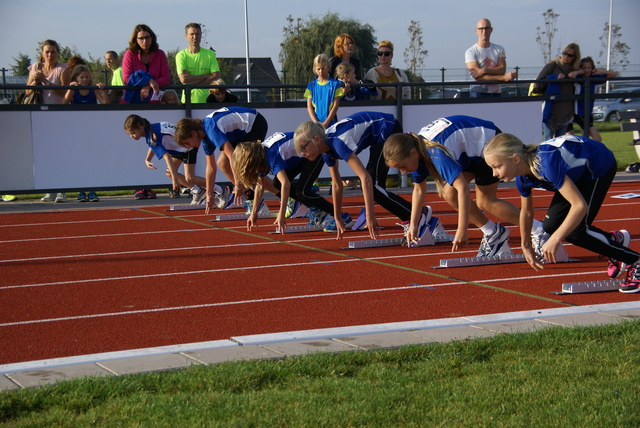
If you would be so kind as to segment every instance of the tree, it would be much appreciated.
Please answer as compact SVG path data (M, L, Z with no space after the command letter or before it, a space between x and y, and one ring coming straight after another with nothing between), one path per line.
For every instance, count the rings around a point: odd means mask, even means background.
M423 67L425 59L428 54L428 50L423 50L422 29L419 21L411 20L408 28L408 32L410 39L409 47L405 49L404 54L405 63L409 65L408 71L410 71L413 78L418 75L417 70ZM413 82L417 80L409 80Z
M553 40L557 31L557 20L560 15L554 12L553 9L549 9L542 14L544 18L544 30L537 26L536 31L537 35L536 40L543 56L543 60L545 64L551 61L556 55L553 54Z
M625 43L621 41L622 34L620 25L614 24L611 28L611 35L610 68L615 69L618 65L623 71L629 63L627 57L630 51L630 47ZM599 57L604 64L606 64L607 47L609 39L609 23L605 22L603 30L603 34L599 38L601 42L602 50L599 51Z
M279 57L282 67L286 84L306 84L315 78L312 68L312 60L317 54L324 53L331 58L333 54L333 43L336 36L345 33L349 34L354 40L356 47L355 56L359 59L364 71L376 65L376 42L373 35L374 29L368 24L364 24L352 19L344 20L336 13L329 12L320 18L310 16L309 21L304 21L300 18L293 18L290 14L286 19L288 24L283 29L284 36Z
M28 55L20 53L18 53L18 58L14 57L13 59L15 62L11 69L13 75L18 76L28 76L29 72L28 67L32 62Z

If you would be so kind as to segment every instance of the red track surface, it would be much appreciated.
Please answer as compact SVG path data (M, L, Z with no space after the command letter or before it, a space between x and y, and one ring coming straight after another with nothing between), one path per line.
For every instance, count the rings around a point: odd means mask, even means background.
M611 292L555 296L565 282L606 280L605 261L580 248L565 245L569 255L582 261L552 265L537 273L524 263L461 268L433 269L443 259L475 256L482 234L472 228L469 250L452 254L448 243L411 249L396 247L357 249L344 249L351 240L369 239L367 231L349 232L343 241L335 241L335 235L320 232L274 235L270 220L262 220L258 232L246 232L245 221L210 222L216 215L205 216L203 211L166 211L167 206L145 209L76 210L41 213L0 215L0 340L0 364L229 338L233 336L452 317L637 300L640 296ZM640 199L607 198L595 224L606 230L627 228L637 240ZM457 216L448 205L431 195L431 205L449 233L454 231ZM402 232L395 219L378 207L377 213L384 228L382 237L399 237ZM614 183L609 195L640 191L639 182ZM538 191L535 196L541 219L552 194ZM346 198L346 210L356 217L362 205L361 198ZM499 196L520 204L515 189L501 189ZM518 229L512 227L511 247L519 253ZM306 220L294 219L288 225L304 224Z

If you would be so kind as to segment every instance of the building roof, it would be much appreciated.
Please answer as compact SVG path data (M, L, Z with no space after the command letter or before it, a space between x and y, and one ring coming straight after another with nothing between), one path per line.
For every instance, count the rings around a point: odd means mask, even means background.
M270 57L265 57L263 58L250 58L250 62L251 84L259 85L260 84L268 85L275 84L281 84L281 81ZM229 82L227 83L240 84L247 84L246 71L246 58L230 57L232 58L217 58L232 64L234 68L234 77L233 82Z

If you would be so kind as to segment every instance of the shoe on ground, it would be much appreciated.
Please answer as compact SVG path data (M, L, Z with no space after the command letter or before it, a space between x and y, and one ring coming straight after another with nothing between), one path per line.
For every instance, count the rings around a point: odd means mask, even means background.
M78 202L88 202L88 198L85 192L78 192L78 194L77 198Z
M55 201L55 197L54 195L50 193L46 193L41 199L41 201L46 202L51 202Z
M544 256L542 252L542 247L547 241L551 237L548 233L543 231L543 233L539 235L533 235L533 233L531 237L532 241L532 246L536 255L539 260L544 261Z
M4 202L10 202L15 200L18 198L14 195L2 195L1 197Z
M90 202L99 202L100 200L98 196L97 196L95 192L92 191L88 193L88 198Z
M432 217L432 208L429 206L424 206L422 209L421 215L418 227L418 236L421 238L427 231L429 227L429 222ZM407 246L407 238L406 236L410 226L410 221L406 221L399 224L404 228L403 235L401 241L401 246Z
M143 190L136 190L134 193L134 199L138 200L147 198L146 192Z
M171 188L167 191L169 191L170 198L180 198L180 193L172 188Z
M205 188L200 188L199 187L197 191L192 191L192 198L191 205L197 205L206 203L206 197L207 199Z
M296 200L290 197L288 199L286 211L285 216L287 218L289 218L295 214L295 213L298 209L300 205L300 203Z
M156 193L151 189L145 189L144 191L147 199L156 199L157 197Z
M476 257L487 257L496 256L500 254L504 244L508 242L508 238L510 233L510 230L506 228L499 223L497 223L494 233L489 236L485 236L483 237L479 251Z
M325 232L337 232L337 225L334 218L331 218L331 220L325 222L325 226L323 230ZM353 224L354 222L352 218L349 213L342 213L341 215L343 220L345 224L345 229L349 229Z
M220 209L224 209L228 206L230 198L231 193L231 189L230 186L225 186L222 193L220 193L214 192L214 202L217 208Z
M623 293L635 293L640 292L640 261L628 266L626 278L621 284L619 291Z
M59 203L67 201L67 197L65 193L57 193L55 200L56 203Z
M245 212L246 215L251 215L253 209L254 201L255 200L245 200L244 204Z
M609 258L607 272L609 277L613 279L619 277L621 273L625 270L626 264L620 261L613 259ZM615 230L610 232L613 236L613 240L617 242L626 247L628 247L631 239L630 234L627 230L621 229L623 230Z
M315 207L309 207L309 220L307 224L309 226L322 226L325 221L328 215L327 213Z
M180 193L184 195L186 195L190 194L191 191L190 190L188 187L181 187Z

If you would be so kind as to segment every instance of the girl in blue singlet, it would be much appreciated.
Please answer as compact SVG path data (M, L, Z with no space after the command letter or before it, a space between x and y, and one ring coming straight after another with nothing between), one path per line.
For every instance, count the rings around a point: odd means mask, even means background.
M612 152L602 143L583 137L567 135L546 141L538 145L534 144L525 145L515 136L508 134L500 134L488 142L484 149L484 156L487 163L493 170L495 176L505 181L515 179L521 196L520 227L523 251L529 264L537 270L543 267L540 261L536 258L531 246L530 233L534 209L532 194L532 188L541 188L555 192L543 224L545 231L550 235L541 249L546 260L554 262L557 249L563 239L576 245L608 258L608 273L611 278L617 277L628 266L626 277L619 288L622 293L635 293L640 291L640 254L628 248L631 236L627 230L604 231L592 225L618 169Z

